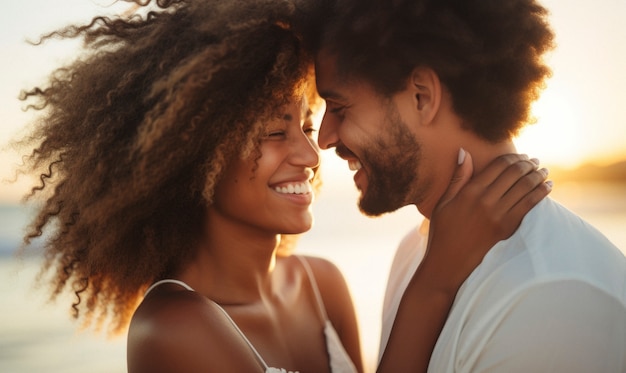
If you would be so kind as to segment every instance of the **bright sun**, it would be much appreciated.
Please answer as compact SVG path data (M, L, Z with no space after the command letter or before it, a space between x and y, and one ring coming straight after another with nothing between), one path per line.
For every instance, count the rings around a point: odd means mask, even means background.
M564 90L560 90L556 82L552 82L542 94L540 99L532 105L532 112L537 122L524 128L515 142L519 151L538 158L544 163L570 167L576 166L583 162L588 156L583 150L585 141L584 142L582 115L577 110L580 106L564 93Z

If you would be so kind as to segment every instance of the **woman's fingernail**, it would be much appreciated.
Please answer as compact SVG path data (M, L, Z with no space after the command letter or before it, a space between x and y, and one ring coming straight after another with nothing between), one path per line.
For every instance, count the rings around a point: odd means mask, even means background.
M539 159L537 158L531 158L530 161L536 165L539 165L540 163Z
M458 165L464 164L463 163L465 159L466 153L464 149L462 148L460 148L458 156L458 161L457 159Z

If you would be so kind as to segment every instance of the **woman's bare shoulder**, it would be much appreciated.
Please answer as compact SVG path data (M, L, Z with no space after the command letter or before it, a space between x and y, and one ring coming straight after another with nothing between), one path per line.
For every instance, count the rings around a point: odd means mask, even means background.
M305 259L309 264L316 278L330 276L335 280L339 276L342 280L344 276L336 264L329 260L321 257L312 256L304 255L300 255L300 257Z
M148 339L150 341L156 342L165 335L174 336L190 327L194 329L204 324L213 312L208 301L196 292L183 289L173 289L174 285L162 285L153 291L144 299L135 312L131 320L129 331L129 336L135 336Z
M341 319L353 309L350 292L348 285L341 271L336 264L324 258L309 256L303 256L309 264L313 273L314 279L319 289L326 309L329 317L335 324L340 321L332 318Z
M361 350L360 349L360 339L355 310L349 287L339 267L331 261L323 258L306 256L305 258L309 264L313 273L314 279L318 286L328 318L337 332L345 349L356 366L358 371L363 371Z
M246 370L251 371L258 369L258 363L247 346L215 303L194 292L183 289L173 289L165 286L150 294L139 306L132 318L128 333L127 353L128 369L129 373L146 372L192 372L221 371L233 372Z

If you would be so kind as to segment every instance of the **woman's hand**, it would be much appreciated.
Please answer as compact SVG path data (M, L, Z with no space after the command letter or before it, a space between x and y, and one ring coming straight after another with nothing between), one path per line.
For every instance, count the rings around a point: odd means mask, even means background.
M471 155L462 150L459 159L465 158L457 169L449 187L435 208L431 217L427 252L420 268L433 284L454 295L459 287L482 260L485 254L499 241L509 238L519 226L524 216L551 191L551 183L546 181L549 172L544 168L538 170L538 161L519 154L509 154L498 157L493 161L480 173L472 178L473 168Z
M551 183L546 181L547 169L538 169L538 162L523 155L515 154L504 155L494 160L484 171L472 178L473 170L471 155L461 150L459 158L459 165L447 190L436 206L431 217L428 246L424 259L410 281L400 303L390 337L377 372L426 372L433 349L453 303L457 290L482 260L484 256L495 243L509 237L517 228L526 214L551 191Z

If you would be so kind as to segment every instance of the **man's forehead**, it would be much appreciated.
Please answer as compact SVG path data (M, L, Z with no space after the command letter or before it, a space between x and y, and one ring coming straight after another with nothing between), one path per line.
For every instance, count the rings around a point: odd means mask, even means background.
M337 65L337 57L326 51L319 51L316 56L315 61L316 87L320 96L325 99L345 100L346 98L347 81L344 77L339 76Z
M336 79L338 74L337 67L337 57L325 51L321 51L316 54L315 59L315 67L316 77L317 81L321 80L325 80L327 78Z

